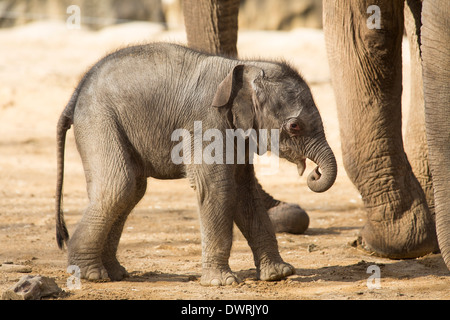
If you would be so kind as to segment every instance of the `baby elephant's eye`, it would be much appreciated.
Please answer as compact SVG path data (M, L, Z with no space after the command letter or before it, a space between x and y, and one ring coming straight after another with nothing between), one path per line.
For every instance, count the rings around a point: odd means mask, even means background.
M289 121L286 125L285 127L288 132L292 135L298 135L301 133L302 129L302 128L298 122L296 121Z

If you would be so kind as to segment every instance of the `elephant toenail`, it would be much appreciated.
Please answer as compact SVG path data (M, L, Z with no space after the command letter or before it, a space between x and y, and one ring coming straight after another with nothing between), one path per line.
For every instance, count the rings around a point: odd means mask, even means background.
M216 279L211 280L210 284L213 286L221 286L222 284L220 280L216 278Z

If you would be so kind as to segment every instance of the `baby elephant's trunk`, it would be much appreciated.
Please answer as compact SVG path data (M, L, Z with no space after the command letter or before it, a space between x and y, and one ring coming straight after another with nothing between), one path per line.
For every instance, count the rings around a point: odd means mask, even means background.
M324 192L328 190L334 183L337 175L337 166L334 154L324 138L320 143L311 143L310 146L305 154L305 156L314 162L318 165L313 172L310 173L307 179L307 184L310 189L315 192ZM301 164L298 164L299 168L301 167Z

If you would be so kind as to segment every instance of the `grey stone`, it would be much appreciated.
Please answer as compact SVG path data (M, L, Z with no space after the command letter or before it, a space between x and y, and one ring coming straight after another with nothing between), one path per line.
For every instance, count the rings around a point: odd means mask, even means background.
M28 275L22 277L16 284L7 290L2 294L2 300L39 300L44 297L56 297L63 291L58 286L53 278L43 277L39 275L35 276Z

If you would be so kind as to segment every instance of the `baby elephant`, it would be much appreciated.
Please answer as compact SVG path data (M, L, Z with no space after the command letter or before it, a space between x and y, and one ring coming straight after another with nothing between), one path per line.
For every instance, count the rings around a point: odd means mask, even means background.
M57 125L57 160L56 227L57 241L60 248L67 242L69 264L80 267L82 278L121 280L127 273L115 256L126 217L145 194L148 176L158 179L188 178L198 198L202 240L202 271L201 284L206 285L228 285L238 281L228 264L232 242L233 221L239 227L252 249L258 277L262 280L279 280L294 273L295 269L280 258L274 230L263 202L262 191L255 177L252 156L258 150L267 149L296 164L300 175L304 172L306 157L319 165L308 178L308 187L317 192L326 191L335 181L337 170L335 158L325 138L322 122L308 86L299 74L285 63L260 61L245 61L204 54L175 44L156 43L125 48L108 55L93 66L83 77L62 114ZM77 147L85 170L89 204L70 241L61 206L66 131L73 125ZM273 135L262 145L260 136L267 131Z

